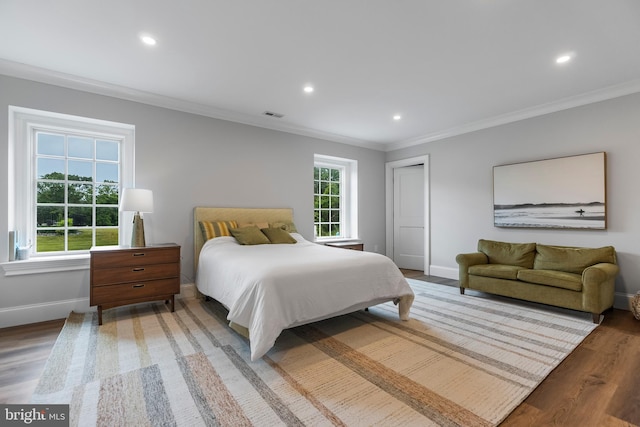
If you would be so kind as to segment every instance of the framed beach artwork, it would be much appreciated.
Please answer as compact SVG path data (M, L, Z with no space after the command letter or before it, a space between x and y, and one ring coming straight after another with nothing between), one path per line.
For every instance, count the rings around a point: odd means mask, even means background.
M499 227L532 228L581 229L606 230L606 152L588 154L497 166L493 166L494 200L494 226Z

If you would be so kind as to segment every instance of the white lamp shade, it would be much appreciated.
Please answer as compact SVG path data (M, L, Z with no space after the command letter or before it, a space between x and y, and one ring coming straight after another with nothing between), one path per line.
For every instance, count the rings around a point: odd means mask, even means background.
M145 189L125 188L123 191L120 207L120 211L149 212L153 212L153 194L151 190Z

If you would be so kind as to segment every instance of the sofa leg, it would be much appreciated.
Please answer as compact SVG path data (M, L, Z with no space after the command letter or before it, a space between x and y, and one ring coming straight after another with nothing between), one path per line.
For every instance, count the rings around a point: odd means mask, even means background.
M599 324L600 322L600 314L598 313L592 313L592 317L593 323Z
M464 287L460 287L460 294L464 295L465 291L465 288Z

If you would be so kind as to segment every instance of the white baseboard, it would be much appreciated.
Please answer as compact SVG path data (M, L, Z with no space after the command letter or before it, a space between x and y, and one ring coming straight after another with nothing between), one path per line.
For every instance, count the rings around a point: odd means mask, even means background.
M0 328L10 327L60 319L66 319L72 311L84 313L84 312L95 311L96 307L89 307L89 298L80 298L70 300L56 301L44 303L27 305L0 309ZM180 297L187 298L196 296L196 288L193 282L188 284L182 284L180 290Z
M183 298L192 298L197 296L196 289L196 287L194 283L188 283L186 284L181 284L180 297Z
M428 268L430 268L430 275L445 278L457 280L459 279L459 275L458 268L445 267L432 265Z
M619 309L631 311L631 303L632 297L635 295L631 294L619 293L615 293L614 298L614 307Z
M68 300L58 301L36 304L26 305L8 308L0 309L0 328L22 325L60 319L66 319L72 311L79 312L88 312L96 309L89 306L89 298L79 298Z

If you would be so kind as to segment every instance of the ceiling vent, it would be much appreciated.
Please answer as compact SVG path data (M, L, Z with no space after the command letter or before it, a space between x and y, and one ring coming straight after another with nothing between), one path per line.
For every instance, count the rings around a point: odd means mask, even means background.
M263 115L276 118L283 118L284 116L285 115L269 111L265 111L264 110Z

